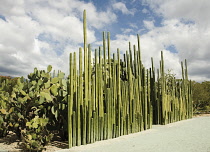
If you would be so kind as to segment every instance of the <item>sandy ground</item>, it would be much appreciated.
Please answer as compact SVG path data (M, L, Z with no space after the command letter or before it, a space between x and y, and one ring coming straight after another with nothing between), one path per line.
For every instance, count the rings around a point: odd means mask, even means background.
M210 152L210 115L204 115L200 117L198 116L191 119L185 120L163 126L159 125L155 125L152 129L137 133L124 136L117 138L104 141L100 141L95 143L83 146L76 147L70 148L72 149L59 150L56 152Z
M21 152L19 151L23 152L23 151L20 147L18 143L19 143L19 141L14 133L10 133L7 137L1 138L0 139L0 152ZM43 150L43 152L55 152L55 151L63 149L68 148L68 146L67 142L54 141L49 144L50 145L45 146L46 150Z
M45 152L55 152L53 151L62 152L140 152L138 151L147 152L210 152L210 116L208 113L207 115L197 116L192 119L182 121L170 124L163 126L159 125L155 125L152 129L137 133L128 135L113 139L101 141L92 144L84 145L78 147L74 147L70 149L64 149L68 147L66 142L55 141L49 144L46 148ZM15 135L11 135L5 138L0 138L0 152L18 152L22 150L18 148L18 141L15 137Z

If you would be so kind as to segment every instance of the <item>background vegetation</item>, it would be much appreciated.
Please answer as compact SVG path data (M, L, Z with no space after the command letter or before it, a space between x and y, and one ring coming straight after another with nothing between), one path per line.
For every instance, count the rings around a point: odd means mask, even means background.
M193 103L194 113L210 113L210 81L205 81L200 83L198 82L193 81L192 83L193 99Z

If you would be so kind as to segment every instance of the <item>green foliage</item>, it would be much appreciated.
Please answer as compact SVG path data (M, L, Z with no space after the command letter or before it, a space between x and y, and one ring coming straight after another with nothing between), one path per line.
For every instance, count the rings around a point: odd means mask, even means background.
M165 75L165 80L167 88L166 86L167 89L166 92L169 96L169 93L171 95L173 91L173 88L174 82L176 78L175 79L175 74L172 73L172 70L168 70L167 74L166 72Z
M47 118L39 118L38 116L34 116L36 117L32 119L33 120L27 122L26 125L26 129L21 131L22 137L24 142L22 144L23 149L29 151L27 150L34 151L40 151L44 149L44 146L50 142L53 136L53 134L48 131L46 126L47 126L49 119Z
M8 133L10 125L9 126L9 121L8 121L10 116L11 110L8 110L6 104L5 100L8 100L4 98L6 97L1 94L0 99L0 137L5 137Z
M11 128L10 118L11 116L9 115L13 112L14 108L9 106L8 103L9 98L10 94L4 90L11 90L10 85L9 87L10 83L9 84L10 80L7 79L5 80L1 83L2 85L2 87L0 89L0 137L3 137L7 135L10 128Z
M21 78L17 78L15 84L12 80L7 80L2 82L0 101L0 125L1 127L0 132L0 136L6 136L9 130L14 132L24 141L23 144L24 149L33 150L40 150L51 140L53 136L50 132L53 130L58 130L62 136L62 138L66 138L67 128L63 126L67 126L67 122L65 118L67 117L67 82L64 78L65 73L59 72L56 76L52 77L50 71L52 70L52 66L48 66L47 71L42 70L34 69L34 72L28 75L28 80Z
M47 68L47 72L49 73L50 71L51 73L52 67L50 64Z
M210 81L205 81L201 83L193 81L192 85L193 99L193 103L194 111L197 112L208 111L208 107L210 106Z

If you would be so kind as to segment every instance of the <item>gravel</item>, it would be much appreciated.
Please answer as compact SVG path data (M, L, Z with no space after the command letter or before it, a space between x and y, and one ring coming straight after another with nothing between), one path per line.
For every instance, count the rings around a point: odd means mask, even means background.
M185 120L163 126L159 125L154 125L152 129L133 134L128 135L113 139L101 141L91 144L74 147L70 149L62 149L67 147L67 143L57 142L56 141L47 146L46 152L54 152L52 151L61 152L210 152L210 115L207 116L195 117L192 119ZM0 152L16 152L20 151L17 145L17 141L7 143L4 138L0 138Z
M137 133L128 135L113 139L102 141L87 145L83 145L78 147L74 147L70 149L59 150L56 152L210 152L210 116L203 116L201 117L195 117L192 119L185 120L170 124L163 126L159 125L155 125L152 129Z

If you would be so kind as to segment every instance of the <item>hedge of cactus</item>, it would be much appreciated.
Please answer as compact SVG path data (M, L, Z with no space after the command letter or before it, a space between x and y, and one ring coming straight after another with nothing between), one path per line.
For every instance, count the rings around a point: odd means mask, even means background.
M119 49L111 57L110 42L110 33L103 33L103 46L102 46L95 50L95 54L93 58L91 56L92 52L90 44L87 44L86 23L86 14L84 10L84 48L79 48L79 60L77 62L76 53L70 53L70 77L69 81L68 110L68 119L69 125L68 127L69 147L83 145L88 143L92 143L96 141L108 139L148 129L152 127L152 124L165 124L193 117L192 116L192 109L191 88L190 81L188 81L186 60L184 68L182 63L182 68L183 78L179 80L171 75L165 75L164 66L163 51L161 54L160 68L157 73L157 78L152 59L152 67L147 69L142 65L139 35L137 36L138 42L138 46L131 47L131 43L129 43L129 50L124 55L124 59L120 59L120 54ZM77 64L79 61L79 70Z

